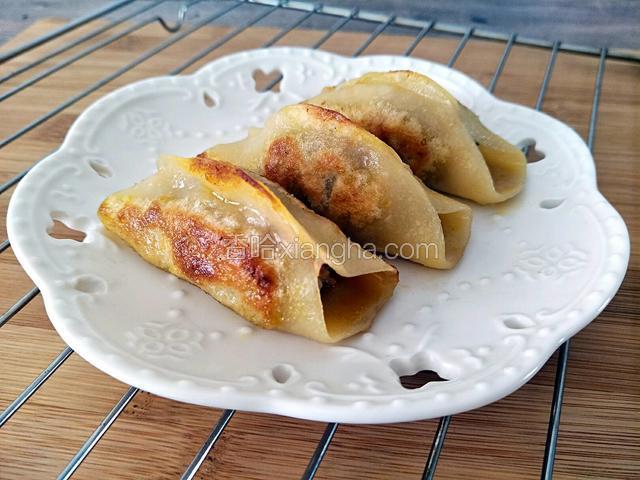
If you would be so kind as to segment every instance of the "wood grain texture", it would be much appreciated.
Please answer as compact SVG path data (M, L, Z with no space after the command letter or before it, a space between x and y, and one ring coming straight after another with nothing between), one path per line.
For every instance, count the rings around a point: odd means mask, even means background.
M625 218L633 239L630 269L618 295L596 321L575 337L572 344L556 465L556 479L619 479L636 477L640 468L640 252L637 241L640 233L640 157L640 66L622 62L607 61L595 153L601 190ZM28 403L0 430L0 479L50 479L61 470L127 388L73 355ZM437 471L437 479L538 479L542 459L555 371L555 356L529 383L509 397L481 409L454 416ZM174 479L183 472L216 421L221 411L183 404L140 392L74 475L76 479ZM275 416L240 412L235 416L198 473L197 479L299 479L325 425ZM437 424L436 420L378 426L340 426L316 478L323 479L419 479ZM4 138L75 93L129 61L167 36L159 26L149 26L135 35L113 44L0 104L0 138ZM0 183L57 148L74 118L94 100L117 87L142 78L164 74L228 30L220 27L203 28L50 120L0 151ZM39 296L0 330L0 409L4 407L65 347L49 323ZM570 124L582 135L586 136L598 59L561 53L542 110ZM515 46L495 91L499 97L533 107L548 58L548 51ZM471 40L455 66L487 86L501 55L502 44ZM0 313L33 286L9 250L0 255ZM189 70L225 53L257 47L276 31L272 29L255 28L234 39ZM413 53L417 57L446 62L458 42L450 38L426 38ZM324 47L330 51L349 54L367 37L364 33L337 34ZM382 36L364 53L402 53L412 37ZM311 45L323 32L297 30L280 41L281 45ZM13 41L13 45L50 29L59 22L41 21ZM35 58L53 45L47 45L0 67L4 73ZM10 191L0 196L0 241L6 238L4 220ZM1 92L30 76L32 72L3 84ZM69 36L75 37L91 27L86 27Z

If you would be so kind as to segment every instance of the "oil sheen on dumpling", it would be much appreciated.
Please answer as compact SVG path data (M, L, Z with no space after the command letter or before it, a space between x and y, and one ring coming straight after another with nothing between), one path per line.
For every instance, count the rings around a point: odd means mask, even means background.
M251 129L247 138L235 143L215 145L203 155L230 162L262 175L279 184L316 212L332 220L353 239L388 255L399 256L430 267L446 269L455 265L462 255L470 234L471 211L468 206L430 190L418 179L389 146L339 113L309 104L301 104L285 107L268 119L263 129Z
M338 111L394 148L416 175L432 188L485 204L501 202L517 194L523 188L526 171L526 159L519 149L485 127L475 114L461 104L447 91L427 76L409 71L396 71L382 73L372 72L334 87L325 88L322 93L307 102Z
M203 158L164 157L156 174L127 189L111 195L101 204L98 214L105 227L123 240L148 262L192 283L251 322L263 328L281 330L323 342L336 342L368 328L377 312L391 296L398 281L397 270L372 253L363 251L357 244L350 242L334 223L317 215L276 185L230 164Z

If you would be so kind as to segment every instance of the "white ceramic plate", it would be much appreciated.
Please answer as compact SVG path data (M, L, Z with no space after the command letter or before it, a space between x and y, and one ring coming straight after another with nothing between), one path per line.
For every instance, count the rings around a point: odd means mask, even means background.
M34 167L18 186L11 200L8 218L9 236L16 256L42 292L48 314L62 338L83 358L119 380L165 397L203 405L260 411L318 420L348 422L395 422L441 416L482 406L513 392L535 373L560 344L594 319L618 289L628 262L629 238L621 217L597 190L593 159L580 137L565 124L531 109L498 100L463 73L424 60L380 55L353 59L301 48L273 48L239 53L214 61L192 76L151 78L119 89L89 107L73 125L60 149ZM212 144L240 139L250 126L259 126L280 107L316 95L322 88L369 71L409 69L430 75L476 113L491 128L515 144L531 138L547 158L529 165L525 192L504 205L475 207L471 240L460 264L452 271L436 271L399 261L400 283L392 300L382 310L370 331L332 347L287 334L257 329L191 285L145 263L131 249L106 237L95 212L104 197L153 173L158 153L196 154ZM430 383L420 389L406 390L397 377L424 369L433 370L450 381ZM283 72L280 92L257 93L252 74L256 70ZM83 243L48 236L53 217L88 234Z

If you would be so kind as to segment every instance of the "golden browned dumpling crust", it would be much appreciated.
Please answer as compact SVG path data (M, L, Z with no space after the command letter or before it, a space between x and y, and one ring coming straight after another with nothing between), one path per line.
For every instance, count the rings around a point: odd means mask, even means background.
M358 242L371 245L380 252L404 258L433 268L452 268L460 258L469 238L471 215L470 207L430 190L418 179L389 146L339 113L315 105L301 104L285 107L268 119L264 128L251 130L246 139L234 143L217 145L205 152L206 156L227 161L264 176L280 185L316 212L335 222L345 233Z
M322 93L307 102L338 111L391 146L411 168L413 172L430 187L481 203L494 203L503 201L517 194L523 188L526 171L526 160L520 149L503 139L486 128L472 112L462 105L442 87L424 75L408 71L372 72L334 87L325 88Z
M263 328L281 330L324 342L336 342L368 328L377 312L391 296L398 281L398 270L348 240L335 224L311 211L275 184L231 164L204 157L188 158L166 157L161 159L159 172L136 185L106 198L99 208L98 215L106 228L129 245L146 261L192 283L251 322ZM276 246L294 254L285 255L266 247ZM305 256L294 248L301 246L311 247Z

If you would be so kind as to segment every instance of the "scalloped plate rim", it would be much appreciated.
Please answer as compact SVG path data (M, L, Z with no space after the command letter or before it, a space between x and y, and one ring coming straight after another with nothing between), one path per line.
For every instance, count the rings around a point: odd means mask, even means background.
M535 366L517 382L513 381L460 403L453 410L444 404L440 410L431 408L431 415L421 414L419 408L401 414L389 414L389 404L372 404L356 409L351 405L331 404L329 416L322 408L309 408L309 399L283 397L271 397L262 392L242 392L239 396L233 391L218 390L214 395L207 388L186 381L187 388L176 388L172 381L150 377L145 381L129 371L123 371L119 363L111 364L91 343L75 337L72 329L64 319L66 313L55 304L55 288L50 285L45 272L29 260L29 253L20 242L14 242L20 228L15 222L18 218L16 198L21 197L39 173L65 151L74 135L74 128L91 116L94 111L124 91L172 77L168 76L155 76L136 81L115 89L94 102L76 118L58 149L34 165L16 187L10 199L7 215L7 232L15 255L25 271L41 291L47 313L56 330L64 341L77 353L91 364L122 382L171 399L205 406L277 414L312 420L348 423L382 423L411 421L458 413L483 406L498 400L516 391L537 373L561 344L586 326L599 315L616 293L624 277L624 273L615 280L605 301L599 308L585 315L580 321L567 326L561 335L554 335L546 344L546 349L540 352ZM292 47L275 47L267 50L285 53L302 51L338 57L346 61L363 61L369 58L405 58L395 55L371 55L353 59L328 52ZM473 83L496 104L517 105L497 98L476 81L463 73L432 61L421 59L413 59L447 69ZM236 53L210 61L192 74L179 76L193 78L203 74L214 64L236 56L264 52L268 49L255 49ZM611 213L618 216L624 226L624 220L597 188L595 172L593 167L590 188L594 200L605 201ZM629 259L629 236L625 225L625 244L622 248L626 272ZM579 138L574 129L543 112L535 112L569 129ZM380 413L387 417L379 419Z

